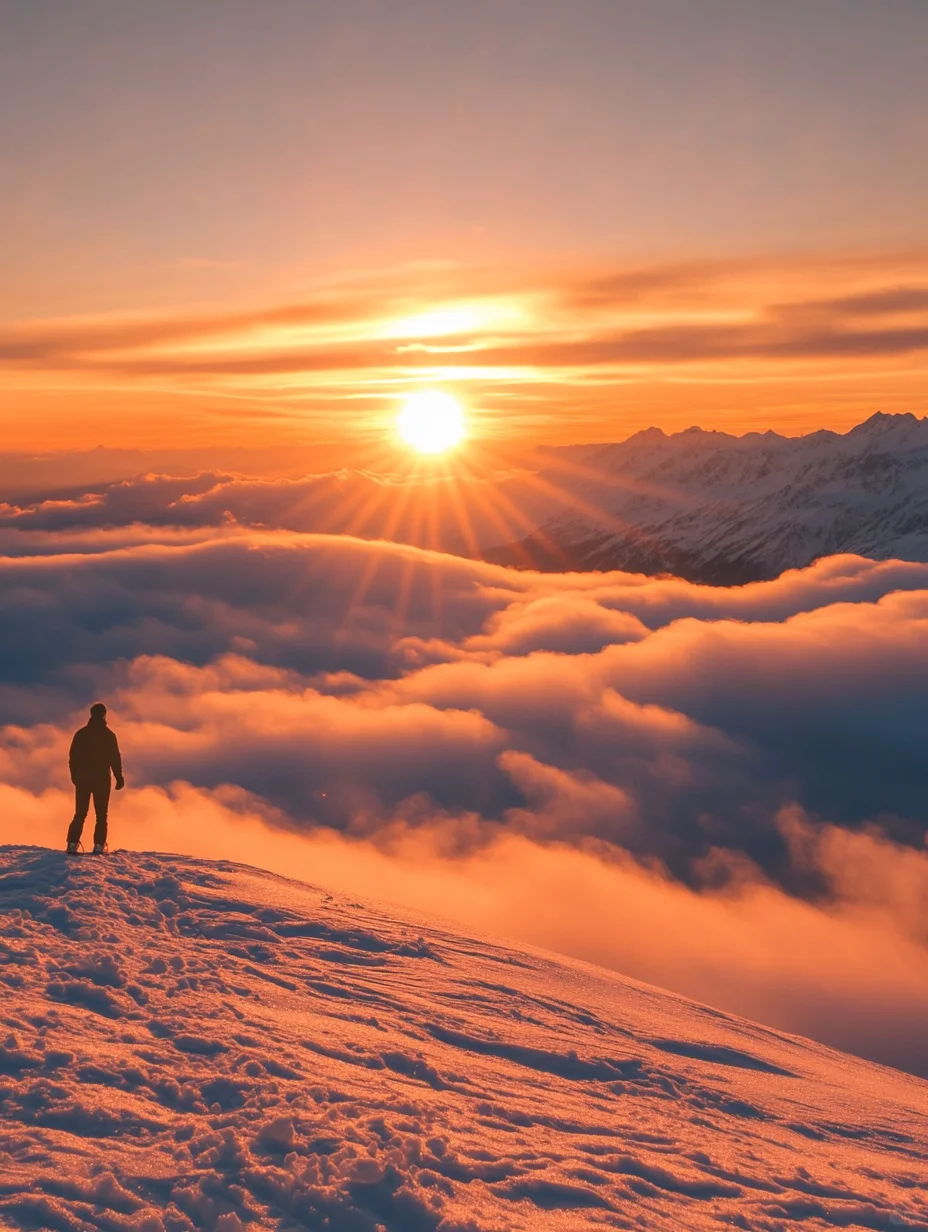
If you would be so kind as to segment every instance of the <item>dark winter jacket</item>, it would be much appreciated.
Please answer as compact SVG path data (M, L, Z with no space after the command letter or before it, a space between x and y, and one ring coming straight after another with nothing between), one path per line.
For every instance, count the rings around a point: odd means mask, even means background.
M109 729L105 721L92 720L75 733L70 747L69 760L71 779L73 783L93 781L108 779L111 769L118 782L122 777L121 757L115 733Z

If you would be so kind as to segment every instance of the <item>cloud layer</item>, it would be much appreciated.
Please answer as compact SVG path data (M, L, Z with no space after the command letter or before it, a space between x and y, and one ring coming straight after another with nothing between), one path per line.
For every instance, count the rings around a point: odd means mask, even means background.
M898 1064L928 1071L924 1042L897 1019L928 1003L925 735L928 718L928 565L835 556L771 582L727 590L625 574L537 575L387 543L230 527L221 535L169 535L152 528L22 533L17 555L0 560L0 774L10 794L3 834L27 842L29 826L56 842L68 815L66 746L89 701L104 695L121 740L131 791L115 805L114 840L156 846L163 814L173 843L221 845L249 826L248 858L306 870L325 851L332 877L431 909L441 907L474 926L503 929ZM804 957L803 936L819 947L819 958Z

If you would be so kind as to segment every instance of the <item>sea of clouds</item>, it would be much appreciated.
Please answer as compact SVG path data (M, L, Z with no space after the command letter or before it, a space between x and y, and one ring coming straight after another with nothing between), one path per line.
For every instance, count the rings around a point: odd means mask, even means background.
M928 756L928 565L835 556L769 582L729 590L625 574L534 574L392 543L169 514L167 504L184 496L165 482L147 489L145 517L90 516L96 498L64 499L31 519L7 506L0 538L0 768L3 841L61 843L71 811L66 748L90 701L105 699L123 750L129 789L113 801L111 843L241 860L387 899L604 964L701 1000L928 1075Z

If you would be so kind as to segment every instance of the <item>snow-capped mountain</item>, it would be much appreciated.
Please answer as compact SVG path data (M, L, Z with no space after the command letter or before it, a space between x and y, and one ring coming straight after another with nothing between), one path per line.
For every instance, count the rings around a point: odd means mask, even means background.
M72 859L48 850L20 847L0 850L0 957L4 1034L0 1051L0 1221L9 1228L166 1232L310 1229L314 1232L496 1232L504 1230L798 1228L928 1229L928 1082L711 1009L585 964L460 935L450 929L238 865L147 854Z
M568 507L552 513L520 546L487 553L494 559L551 568L620 569L649 573L672 572L692 580L730 584L776 576L785 569L805 566L820 556L849 552L869 557L928 560L928 417L876 414L844 435L824 430L792 439L770 432L736 436L693 428L669 436L652 427L619 444L558 449L548 479L563 490Z

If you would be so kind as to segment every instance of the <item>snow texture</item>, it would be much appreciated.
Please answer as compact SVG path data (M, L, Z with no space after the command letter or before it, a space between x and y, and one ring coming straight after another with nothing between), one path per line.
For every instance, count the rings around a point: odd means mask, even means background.
M756 431L739 437L693 428L669 436L653 427L620 444L570 447L551 452L560 461L551 476L568 492L573 507L548 517L525 545L532 557L555 568L622 569L650 573L669 572L696 582L734 584L776 577L785 569L800 568L827 554L852 553L877 559L928 560L928 418L878 413L846 434L822 431L794 438ZM502 561L518 563L518 554L496 554Z
M4 1026L0 1050L0 1221L13 1228L239 1232L244 1227L362 1232L500 1232L505 1229L897 1229L928 1229L928 1083L583 964L458 935L441 926L238 865L143 854L72 858L40 848L0 848L0 972Z

